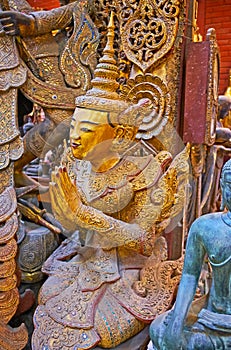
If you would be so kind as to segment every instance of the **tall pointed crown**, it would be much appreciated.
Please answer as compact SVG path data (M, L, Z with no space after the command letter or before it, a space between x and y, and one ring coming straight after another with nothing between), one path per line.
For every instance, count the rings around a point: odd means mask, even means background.
M119 72L114 55L114 50L113 46L114 42L114 28L115 30L113 15L112 11L110 18L108 26L107 38L107 42L105 47L103 51L103 55L100 59L94 73L94 79L90 82L92 83L92 87L85 95L76 97L76 107L89 108L111 112L118 112L128 107L128 105L125 101L121 99L117 91L119 87L119 83L116 81L119 76Z

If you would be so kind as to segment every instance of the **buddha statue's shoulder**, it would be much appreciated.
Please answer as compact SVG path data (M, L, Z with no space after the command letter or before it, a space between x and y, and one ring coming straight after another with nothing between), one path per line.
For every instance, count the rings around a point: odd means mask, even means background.
M213 224L217 223L218 224L222 224L223 220L222 221L222 216L225 214L222 212L215 212L213 213L205 214L196 219L192 225L192 227L196 227L200 226L201 227L206 226L210 223Z
M220 212L215 212L217 213L211 213L203 215L196 219L193 223L190 228L190 234L191 236L196 235L198 239L200 239L200 237L203 242L207 237L216 237L218 233L218 232L222 232L230 228L231 231L231 220L227 218L226 217L224 213Z

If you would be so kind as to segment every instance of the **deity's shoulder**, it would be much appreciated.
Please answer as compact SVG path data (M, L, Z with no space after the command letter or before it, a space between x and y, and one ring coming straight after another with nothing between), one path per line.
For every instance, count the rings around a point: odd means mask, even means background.
M109 170L104 172L98 173L91 170L91 165L86 163L79 167L79 171L77 171L76 182L83 196L84 202L106 213L114 213L120 211L128 205L134 196L134 191L138 190L144 187L146 177L145 174L147 168L152 161L153 156L149 155L148 156L140 157L127 156L120 160L118 164Z
M151 188L156 184L165 171L167 167L171 162L172 158L170 153L166 151L161 151L155 156L151 154L145 157L129 157L130 161L135 163L140 172L131 180L134 191L138 191Z

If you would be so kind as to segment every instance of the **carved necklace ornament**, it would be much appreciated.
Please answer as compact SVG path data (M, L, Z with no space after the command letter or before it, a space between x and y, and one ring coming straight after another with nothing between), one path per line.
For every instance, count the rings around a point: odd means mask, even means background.
M153 65L168 53L173 46L178 28L178 24L179 6L181 1L177 0L173 1L167 0L158 0L154 1L150 0L135 1L123 0L119 2L122 9L119 14L121 24L121 40L124 52L129 60L137 65L143 72L147 72Z
M87 162L78 164L76 182L83 195L83 200L87 203L92 205L96 208L106 213L116 213L126 207L132 199L134 195L134 191L146 190L153 187L158 181L162 174L164 163L172 162L170 153L164 151L158 154L154 159L152 155L142 157L128 156L123 158L120 163L119 163L107 173L96 173L91 171L91 168Z
M228 263L231 259L231 254L229 257L222 262L220 263L216 263L212 261L210 257L208 259L211 265L215 267L221 267Z

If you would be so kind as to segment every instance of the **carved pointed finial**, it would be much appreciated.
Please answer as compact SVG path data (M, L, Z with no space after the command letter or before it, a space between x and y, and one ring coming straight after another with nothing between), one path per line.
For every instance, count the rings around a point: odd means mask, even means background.
M94 72L94 78L91 82L93 87L84 96L80 96L76 98L76 105L80 107L85 107L91 108L111 111L120 110L125 108L125 102L120 100L121 99L117 91L119 87L117 80L119 76L119 72L114 55L115 54L114 45L114 32L115 28L114 21L114 14L112 11L110 18L107 30L107 42L105 47L103 51L103 55L100 59L98 63Z
M111 12L109 23L107 29L107 42L105 47L103 51L103 57L98 61L102 62L106 62L110 61L112 64L116 64L114 57L115 50L114 49L114 32L115 28L114 21L114 14L115 13Z
M108 23L107 41L106 45L103 51L103 55L100 59L94 73L96 75L92 81L92 87L98 89L103 90L109 92L116 92L120 84L117 81L119 74L118 68L116 65L116 61L114 55L115 51L114 50L114 28L115 30L114 21L114 15L112 11L110 18L109 25ZM108 98L113 98L113 96L108 96Z

